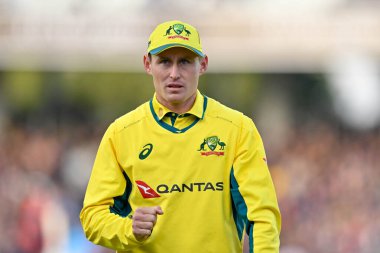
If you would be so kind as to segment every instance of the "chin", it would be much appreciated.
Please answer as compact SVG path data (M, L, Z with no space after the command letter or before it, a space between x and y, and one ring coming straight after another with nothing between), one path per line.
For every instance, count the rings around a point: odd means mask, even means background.
M185 99L183 95L177 94L171 94L167 96L167 101L171 103L180 103L184 101Z

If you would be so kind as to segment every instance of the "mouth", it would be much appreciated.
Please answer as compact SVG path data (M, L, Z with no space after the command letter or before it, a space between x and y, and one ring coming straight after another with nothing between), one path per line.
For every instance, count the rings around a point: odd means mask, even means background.
M166 86L169 88L174 89L178 89L183 87L183 85L175 83L171 83Z

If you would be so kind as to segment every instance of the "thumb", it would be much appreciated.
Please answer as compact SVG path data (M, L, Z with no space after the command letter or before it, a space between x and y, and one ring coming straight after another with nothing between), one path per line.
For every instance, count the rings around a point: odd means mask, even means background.
M161 215L165 214L164 213L160 206L156 206L155 208L156 214Z

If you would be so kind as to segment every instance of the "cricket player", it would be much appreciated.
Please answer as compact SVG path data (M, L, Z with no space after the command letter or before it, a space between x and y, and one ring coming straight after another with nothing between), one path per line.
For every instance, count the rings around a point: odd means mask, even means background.
M189 24L175 20L159 24L149 37L147 52L143 59L145 71L152 76L155 93L151 100L114 121L107 130L100 144L88 185L80 218L87 238L94 243L120 252L143 253L236 253L241 252L245 233L249 241L250 252L261 253L279 253L279 237L281 226L281 217L272 180L268 169L262 140L252 120L241 113L229 108L199 92L198 87L199 76L207 71L208 58L203 51L198 31Z

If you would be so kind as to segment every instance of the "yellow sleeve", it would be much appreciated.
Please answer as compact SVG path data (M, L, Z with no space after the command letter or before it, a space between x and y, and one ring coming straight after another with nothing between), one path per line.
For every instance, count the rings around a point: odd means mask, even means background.
M279 236L281 228L281 216L274 187L269 170L267 165L265 152L261 137L251 119L247 117L243 116L243 122L237 146L237 151L231 173L231 193L234 205L234 214L238 229L240 238L242 238L242 230L245 229L249 237L250 252L261 253L278 253L280 241Z
M128 216L131 210L128 200L132 185L127 175L119 165L117 157L117 151L115 133L115 122L107 130L101 142L97 153L92 172L87 188L84 200L83 208L80 214L80 219L87 238L94 243L109 248L117 250L129 250L142 244L136 240L132 232L132 221Z

